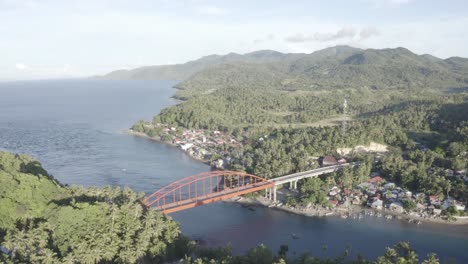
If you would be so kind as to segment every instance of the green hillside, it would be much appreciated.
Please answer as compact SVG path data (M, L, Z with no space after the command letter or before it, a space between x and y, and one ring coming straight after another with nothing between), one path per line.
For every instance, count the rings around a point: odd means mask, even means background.
M354 88L384 89L418 89L431 88L464 87L468 85L468 79L466 75L468 71L468 59L454 58L443 60L433 57L429 59L427 55L417 55L403 48L375 50L371 49L365 50L343 46L339 46L299 56L289 56L279 61L251 65L247 66L237 63L233 65L219 65L207 68L176 86L184 90L199 89L203 86L205 90L213 90L213 84L219 87L251 86L255 88L267 85L270 89L285 90L315 90L339 88L344 89ZM265 79L265 72L274 77ZM257 78L246 79L246 76L257 76Z
M0 252L0 263L135 263L144 259L150 262L162 262L168 254L172 255L173 242L180 238L177 224L163 215L153 210L148 210L139 202L143 194L138 194L127 188L122 190L118 187L90 188L76 187L68 188L62 187L48 175L38 162L25 155L15 155L0 151L0 245L12 254L8 256Z
M186 101L178 105L164 110L159 115L160 122L190 127L228 129L236 127L267 126L274 127L286 125L306 125L342 114L344 99L348 101L347 113L354 117L373 112L396 103L413 100L432 100L456 90L463 91L468 85L467 59L455 58L444 60L428 55L417 55L403 48L376 50L371 49L365 50L344 46L339 46L307 54L287 55L278 60L259 63L239 62L232 62L208 66L175 86L179 89L174 97Z
M261 63L276 61L278 61L290 56L294 57L295 55L291 55L269 50L263 50L242 55L235 53L230 53L226 55L210 55L183 64L165 65L150 66L142 67L130 70L119 70L100 76L96 76L93 78L110 79L127 79L160 80L183 80L200 71L208 67L225 63L236 62Z

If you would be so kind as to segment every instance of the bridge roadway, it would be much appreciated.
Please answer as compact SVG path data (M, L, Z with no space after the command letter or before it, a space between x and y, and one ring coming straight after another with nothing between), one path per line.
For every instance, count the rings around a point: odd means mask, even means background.
M358 165L357 161L350 163L345 163L337 165L329 166L302 172L287 175L269 180L269 181L274 183L274 187L266 189L265 197L269 198L276 202L277 200L276 194L277 190L277 186L282 184L289 183L291 189L297 189L297 181L303 179L308 178L317 177L323 174L334 172L344 167Z
M170 213L225 199L237 196L262 190L266 190L265 198L266 197L276 202L277 200L277 186L288 183L291 189L297 189L297 182L302 179L316 177L323 174L334 172L344 167L358 165L358 163L346 163L338 165L323 167L317 169L291 174L268 180L261 178L264 181L256 182L248 182L234 188L227 187L226 184L220 191L212 192L206 194L204 190L203 195L198 195L197 190L197 183L193 179L189 177L190 180L195 183L195 197L190 197L190 186L191 182L184 182L181 186L188 187L189 195L187 199L175 201L177 189L179 193L179 197L181 197L181 189L180 184L175 185L168 191L166 191L161 194L157 194L159 191L145 198L144 204L145 203L150 206L157 201L159 209L166 213ZM206 184L206 178L210 179L210 185L213 172L206 175L203 175L203 183ZM174 197L172 202L166 203L166 197L168 194ZM163 200L163 204L159 205L159 200ZM258 176L246 174L248 176L258 177ZM218 179L219 175L215 175L216 179ZM150 199L156 198L152 202ZM244 177L242 181L246 180ZM203 184L203 191L205 188Z
M218 192L211 193L182 201L175 202L166 204L160 208L167 214L195 207L200 205L207 204L226 199L265 189L265 187L270 187L274 186L271 182L267 181L266 182L262 182L246 185L236 189L235 193L230 189L224 189Z

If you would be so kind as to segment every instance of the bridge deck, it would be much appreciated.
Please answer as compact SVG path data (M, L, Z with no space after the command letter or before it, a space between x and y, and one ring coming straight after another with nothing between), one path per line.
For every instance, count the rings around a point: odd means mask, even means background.
M167 204L158 207L154 207L155 209L162 210L163 213L167 214L195 207L200 205L207 204L226 199L249 193L257 192L258 191L273 187L275 185L271 182L261 182L247 185L242 187L233 188L229 188L219 192L215 192L202 196L195 198L185 200Z
M324 167L316 169L303 172L287 175L269 180L275 183L275 185L279 185L293 181L311 177L315 177L323 174L333 172L339 169L348 166L356 164L354 163L343 163L345 164L341 164L332 166Z
M266 193L270 196L273 194L272 198L276 201L276 186L281 184L294 182L294 188L297 188L297 181L303 179L311 177L316 177L322 174L333 172L341 168L348 166L353 166L359 163L345 163L292 174L268 180L261 177L241 172L231 171L219 171L207 172L181 179L166 186L145 198L143 202L147 207L157 204L154 208L161 211L166 214L183 210L237 196L255 192L266 189ZM189 197L183 198L182 191L187 191ZM200 188L197 188L200 183Z

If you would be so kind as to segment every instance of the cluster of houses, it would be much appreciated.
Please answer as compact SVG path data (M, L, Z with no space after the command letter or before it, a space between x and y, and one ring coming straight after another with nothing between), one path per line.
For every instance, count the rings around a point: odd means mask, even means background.
M201 129L184 129L182 133L176 133L176 129L173 127L164 127L162 137L169 135L171 138L171 143L176 146L177 146L191 156L206 162L210 161L213 155L216 154L221 158L211 161L212 165L217 168L223 168L229 165L231 159L227 153L227 148L230 147L236 148L241 144L234 138L216 130L214 131L209 131Z
M371 208L379 210L389 210L399 214L405 212L422 217L437 217L441 215L443 209L453 206L458 210L462 212L466 210L466 205L462 201L457 201L450 197L441 201L439 196L430 196L423 193L414 193L397 186L391 182L387 182L381 177L373 172L370 179L358 185L356 189L352 190L342 190L336 186L332 187L329 191L328 195L330 204L334 207L347 207L350 205L366 205ZM408 210L404 205L410 203L416 206L414 210Z

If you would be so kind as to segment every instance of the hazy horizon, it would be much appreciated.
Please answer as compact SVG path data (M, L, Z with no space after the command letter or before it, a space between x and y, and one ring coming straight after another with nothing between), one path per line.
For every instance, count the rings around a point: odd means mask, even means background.
M104 74L119 69L129 69L144 66L182 63L212 54L224 55L233 52L242 54L260 50L273 50L285 53L310 53L321 49L338 45L347 45L360 48L389 48L404 47L418 54L430 54L443 59L454 56L468 57L468 50L464 45L468 39L468 3L463 1L381 0L327 1L296 1L292 3L280 1L258 1L254 4L247 1L221 1L197 0L169 1L165 0L151 1L108 0L96 1L86 0L72 3L54 0L41 1L33 0L0 0L1 33L0 50L3 59L0 63L0 80L17 80L73 78Z

